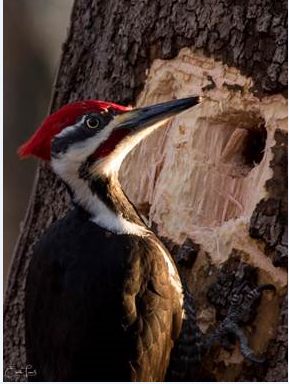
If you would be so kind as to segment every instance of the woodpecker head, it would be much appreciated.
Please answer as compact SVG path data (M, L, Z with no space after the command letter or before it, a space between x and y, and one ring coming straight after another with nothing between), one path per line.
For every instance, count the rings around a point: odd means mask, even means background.
M129 151L145 137L170 117L199 103L200 97L190 97L183 99L175 100L133 110L113 103L94 100L81 101L68 104L49 116L35 133L18 151L20 158L34 156L43 160L50 161L55 172L67 182L84 170L89 170L89 175L108 175L117 172L122 161Z

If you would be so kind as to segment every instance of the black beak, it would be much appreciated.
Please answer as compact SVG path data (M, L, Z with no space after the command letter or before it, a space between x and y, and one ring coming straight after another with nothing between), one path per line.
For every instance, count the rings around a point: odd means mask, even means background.
M127 112L121 115L121 122L117 125L117 129L122 128L127 129L131 131L131 133L138 132L144 128L149 127L159 122L163 121L167 119L200 103L202 97L197 96L193 97L189 97L181 99L178 99L149 106Z

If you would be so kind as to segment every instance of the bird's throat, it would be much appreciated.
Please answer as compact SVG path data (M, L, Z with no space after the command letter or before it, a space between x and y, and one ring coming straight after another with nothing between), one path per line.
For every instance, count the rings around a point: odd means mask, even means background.
M90 184L90 188L93 194L97 196L105 205L109 209L117 215L120 215L127 220L131 222L136 224L143 225L143 222L140 218L136 211L136 210L123 191L117 177L107 176L102 175L98 177L91 179Z
M73 161L65 157L53 159L53 169L62 179L66 184L72 196L73 201L88 213L91 220L98 225L112 232L119 234L134 234L142 236L147 234L148 230L144 223L138 215L136 210L123 191L117 177L118 171L104 173L102 168L95 168L95 160L90 156L85 162Z

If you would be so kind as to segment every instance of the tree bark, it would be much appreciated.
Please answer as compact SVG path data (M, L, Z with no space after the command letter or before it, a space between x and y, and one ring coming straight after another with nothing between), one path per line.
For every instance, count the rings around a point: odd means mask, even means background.
M287 87L286 35L287 2L246 0L242 2L230 0L158 0L154 1L100 0L75 0L69 34L63 48L61 63L53 92L51 112L70 101L92 98L108 100L124 104L142 105L195 93L205 95L205 101L198 109L173 120L168 127L157 132L133 151L122 166L121 177L125 191L176 256L190 240L189 250L186 254L187 262L179 268L186 277L195 300L198 320L203 332L208 331L216 321L219 309L206 295L222 273L226 282L226 267L237 258L256 270L257 282L272 283L276 286L276 294L265 294L258 309L256 317L246 328L251 343L257 352L268 352L269 364L256 367L245 362L236 348L231 352L220 348L204 360L204 368L214 381L263 380L285 381L286 362L284 353L287 337L284 303L287 280L285 269L287 253L286 232L287 186L284 182L287 162L286 131L287 112L285 94ZM15 251L6 294L4 312L4 369L11 366L22 369L26 365L24 334L23 303L26 271L36 242L50 224L63 215L67 208L69 199L62 182L55 177L48 164L39 164L34 189ZM10 380L25 380L25 375L20 375ZM282 351L284 359L271 351Z

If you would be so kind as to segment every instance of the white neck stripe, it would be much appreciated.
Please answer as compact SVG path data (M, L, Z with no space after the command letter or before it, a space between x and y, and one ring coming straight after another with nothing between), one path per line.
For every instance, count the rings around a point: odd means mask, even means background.
M96 224L107 229L108 230L117 234L127 234L134 235L143 237L147 235L151 232L143 226L130 222L119 215L117 215L111 211L110 212L107 208L107 212L99 212L94 216L90 220Z
M140 236L144 236L149 233L148 229L144 226L133 223L116 214L110 209L99 199L97 195L92 193L87 181L86 181L78 176L79 163L71 161L65 156L55 159L57 160L52 159L52 163L55 170L71 188L74 194L74 201L92 215L91 221L104 228L112 232L119 234L132 234Z

